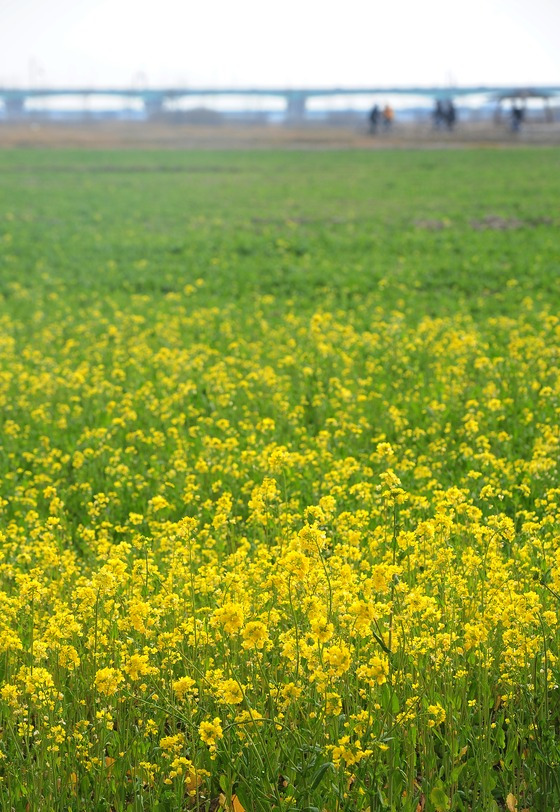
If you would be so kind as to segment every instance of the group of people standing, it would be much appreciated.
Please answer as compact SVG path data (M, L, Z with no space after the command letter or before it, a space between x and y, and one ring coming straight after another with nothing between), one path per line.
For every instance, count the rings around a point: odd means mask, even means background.
M450 98L446 100L437 100L435 106L433 113L433 118L434 126L436 130L446 129L450 131L453 130L457 120L457 112L454 103Z
M388 104L385 105L381 111L380 107L376 103L369 113L370 131L373 134L377 133L380 124L385 131L391 130L394 120L394 109Z
M439 130L445 127L451 131L454 127L457 120L457 112L452 100L437 100L433 115L434 124L435 128ZM387 103L382 109L375 103L369 114L369 126L371 134L376 134L381 127L383 131L389 131L392 127L395 116L393 108Z

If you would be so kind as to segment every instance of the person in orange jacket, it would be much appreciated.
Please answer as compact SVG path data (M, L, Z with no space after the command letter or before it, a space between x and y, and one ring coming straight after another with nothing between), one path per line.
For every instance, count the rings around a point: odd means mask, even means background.
M384 129L389 130L392 126L394 119L394 112L392 108L389 104L386 104L384 108L382 113L383 119Z

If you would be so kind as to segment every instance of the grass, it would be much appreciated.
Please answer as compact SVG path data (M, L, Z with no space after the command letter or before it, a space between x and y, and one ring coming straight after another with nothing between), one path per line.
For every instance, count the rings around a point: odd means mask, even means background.
M359 812L367 810L560 810L560 702L558 608L560 585L558 457L560 284L557 244L558 150L240 153L17 151L0 152L0 399L2 428L0 586L0 795L2 808L20 810L229 810Z

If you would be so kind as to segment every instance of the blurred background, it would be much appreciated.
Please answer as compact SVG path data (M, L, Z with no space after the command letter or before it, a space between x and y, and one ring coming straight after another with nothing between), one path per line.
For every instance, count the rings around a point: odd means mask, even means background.
M222 0L202 4L183 0L162 0L156 4L119 0L2 0L0 36L0 140L29 137L71 124L89 132L106 132L109 122L119 126L125 140L142 124L156 126L160 134L180 124L201 128L340 129L371 140L501 137L508 133L518 138L546 142L560 140L560 53L556 36L560 28L560 4L555 0L478 0L462 2L400 0L392 4L349 0L342 5L308 0L264 4L255 0L241 0L235 4Z

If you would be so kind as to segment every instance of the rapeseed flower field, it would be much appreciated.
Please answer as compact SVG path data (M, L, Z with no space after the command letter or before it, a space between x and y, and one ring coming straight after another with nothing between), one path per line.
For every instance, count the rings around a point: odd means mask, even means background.
M559 190L556 151L501 154L467 153L427 155L266 155L15 153L0 156L6 183L0 198L0 392L2 431L0 510L0 806L7 810L207 810L300 812L560 810L560 480L560 295L556 221L542 213ZM423 170L436 176L405 195L403 173L419 178ZM464 180L475 168L480 180L476 201ZM525 190L530 170L536 191Z

